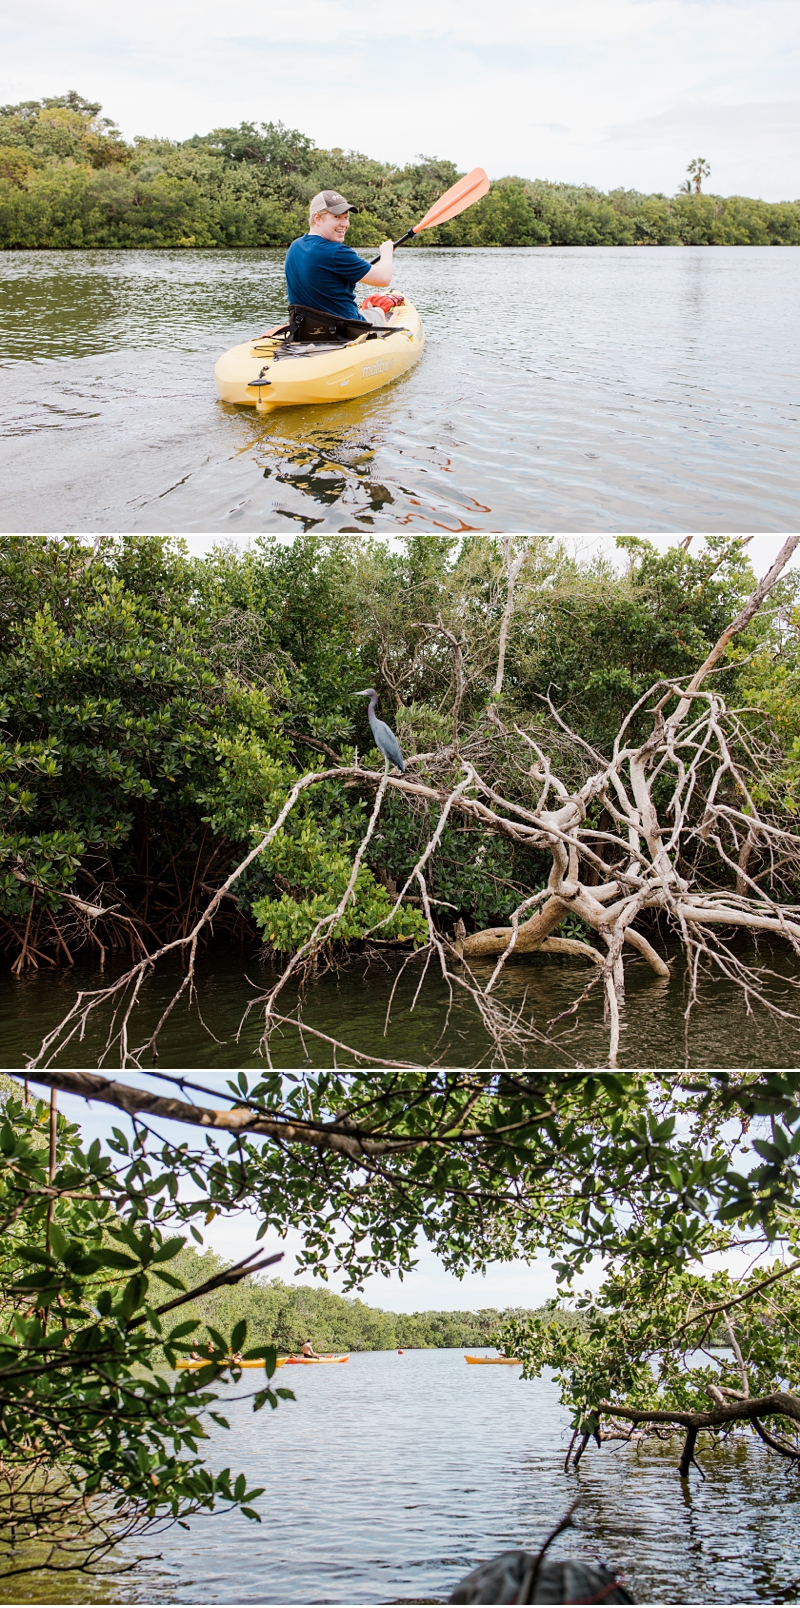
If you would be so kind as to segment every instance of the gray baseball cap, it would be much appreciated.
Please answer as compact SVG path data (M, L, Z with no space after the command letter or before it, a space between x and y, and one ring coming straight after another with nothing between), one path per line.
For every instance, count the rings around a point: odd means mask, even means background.
M360 208L350 203L338 192L331 190L324 190L313 197L309 205L310 215L319 212L328 211L335 216L340 216L346 212L358 212Z

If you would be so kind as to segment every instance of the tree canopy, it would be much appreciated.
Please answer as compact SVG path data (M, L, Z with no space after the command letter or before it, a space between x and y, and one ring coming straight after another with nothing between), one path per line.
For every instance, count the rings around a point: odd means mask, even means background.
M493 1346L502 1322L525 1314L496 1309L396 1312L376 1307L355 1296L341 1296L321 1284L293 1283L266 1274L246 1276L234 1285L222 1284L187 1305L186 1313L228 1334L243 1317L248 1323L248 1343L274 1347L280 1353L297 1353L308 1338L319 1352L347 1352ZM170 1272L179 1274L189 1291L204 1284L229 1265L209 1247L202 1255L187 1246L169 1264Z
M351 150L317 148L309 137L278 122L246 122L181 141L139 136L129 146L98 105L74 93L0 107L0 247L8 249L284 247L306 231L308 202L320 189L337 188L362 209L352 220L348 240L353 245L374 245L388 235L396 239L422 218L434 200L461 176L451 160L425 157L400 167ZM775 245L800 243L800 201L774 202L680 191L675 197L617 189L606 194L592 187L507 175L494 182L487 197L456 220L425 233L420 244L458 246L637 245Z

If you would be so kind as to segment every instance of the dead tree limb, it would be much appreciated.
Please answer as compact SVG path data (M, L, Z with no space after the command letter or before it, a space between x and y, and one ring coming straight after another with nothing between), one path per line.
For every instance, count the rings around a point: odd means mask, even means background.
M514 556L510 536L503 536L503 544L507 584L507 598L501 622L498 643L498 658L494 689L494 696L496 700L502 695L505 671L505 658L508 632L514 608L514 598L516 583L527 557L527 547Z

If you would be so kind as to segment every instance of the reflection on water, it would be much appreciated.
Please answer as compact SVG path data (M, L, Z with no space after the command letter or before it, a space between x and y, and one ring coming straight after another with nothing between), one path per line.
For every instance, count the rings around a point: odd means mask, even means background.
M414 369L373 396L334 406L288 408L266 416L217 402L212 375L214 359L226 348L281 320L286 308L281 252L0 252L0 359L5 365L1 422L5 529L215 531L401 528L674 531L776 531L797 528L800 492L794 467L800 399L800 248L578 248L455 250L420 248L398 255L397 281L422 311L428 346Z
M354 956L347 965L310 983L302 996L303 1023L374 1057L463 1066L490 1062L492 1051L476 1011L458 996L449 1015L446 991L431 969L415 1004L421 961L409 964L397 984L388 1032L384 1017L401 960L391 957L370 965ZM747 1015L739 992L727 980L711 977L700 983L699 1002L686 1026L687 984L678 961L668 982L658 978L639 960L626 965L626 1008L621 1041L620 1065L666 1067L686 1065L694 1066L796 1066L800 1057L799 1025L770 1015L756 1003ZM247 950L220 945L201 956L197 968L199 1009L180 1003L159 1041L160 1067L248 1067L257 1065L262 1022L257 1008L243 1021L247 1004L274 983L276 975ZM587 983L587 969L579 962L535 956L509 962L494 992L501 1002L530 1019L541 1038L515 1061L534 1067L604 1065L608 1054L602 999L597 990L549 1036L547 1025L566 1010ZM7 969L0 977L0 1066L21 1066L72 1005L79 989L99 988L127 968L128 961L101 971L90 965L12 978ZM145 986L130 1029L130 1043L145 1043L183 975L176 965L161 967ZM331 1048L289 1029L270 1041L275 1065L330 1064ZM775 975L763 986L770 997L785 1010L799 1012L790 950L761 955ZM61 1065L95 1067L104 1047L108 1021L106 1016L63 1052ZM284 1015L296 1007L297 995L286 991ZM486 962L484 981L489 978L492 962Z
M639 1603L795 1602L800 1584L800 1495L795 1474L757 1442L737 1441L715 1452L698 1452L707 1480L683 1485L676 1474L677 1449L662 1445L588 1453L578 1476L562 1473L568 1419L549 1381L523 1382L513 1369L468 1368L459 1350L425 1352L354 1354L346 1368L295 1370L296 1402L254 1416L246 1404L225 1407L233 1428L227 1435L210 1424L209 1463L244 1470L251 1485L264 1485L261 1526L225 1516L194 1521L189 1533L173 1530L140 1572L94 1590L74 1581L54 1595L52 1581L25 1585L25 1600L217 1603L376 1603L423 1598L446 1600L457 1581L480 1561L510 1546L538 1546L580 1492L576 1526L557 1543L557 1554L600 1558L624 1570Z
M275 462L264 465L263 475L266 480L272 477L275 486L286 487L320 506L316 513L296 514L296 518L306 530L324 524L324 509L337 507L341 510L352 509L354 519L358 511L359 528L370 523L370 515L379 514L394 501L394 491L373 478L374 451L365 443L342 441L333 434L311 425L299 440L283 439L273 434L270 444L270 456Z

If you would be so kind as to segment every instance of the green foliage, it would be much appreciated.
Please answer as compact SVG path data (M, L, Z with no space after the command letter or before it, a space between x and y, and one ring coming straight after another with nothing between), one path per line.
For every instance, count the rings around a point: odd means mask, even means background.
M433 157L398 167L352 151L319 149L303 133L272 122L217 129L182 142L139 138L129 147L98 105L72 93L0 108L0 247L7 249L65 248L284 247L306 230L308 202L322 188L338 188L362 209L351 221L349 242L361 247L401 236L460 175L454 163ZM680 192L675 198L622 190L605 194L593 188L506 176L494 182L487 197L458 218L421 236L419 244L461 246L800 244L800 201L769 202Z
M751 1398L763 1398L787 1391L797 1399L796 1421L766 1412L753 1421L745 1415L703 1427L713 1438L725 1438L744 1425L756 1436L765 1425L800 1455L800 1284L792 1264L783 1260L757 1267L738 1280L728 1272L624 1265L608 1274L596 1297L581 1297L573 1308L581 1320L571 1328L564 1324L565 1309L554 1301L547 1313L514 1319L502 1329L502 1341L523 1359L525 1378L536 1378L544 1368L553 1369L577 1436L617 1440L635 1432L620 1409L632 1410L638 1433L685 1435L687 1424L669 1420L669 1413L706 1415L716 1406L731 1409ZM708 1234L708 1253L724 1250L729 1236Z
M290 883L290 889L277 899L266 897L253 901L252 910L267 942L277 951L295 951L307 941L321 919L337 907L347 887L351 872L351 860L346 850L354 845L344 844L342 850L335 852L312 820L306 818L298 832L276 836L264 861L271 871ZM394 902L364 864L358 870L351 901L330 932L331 939L346 942L378 929L386 940L424 940L427 930L422 913L406 907L390 918Z
M238 1073L228 1086L233 1101L270 1123L267 1133L242 1128L235 1138L204 1132L202 1143L151 1141L154 1174L188 1172L210 1211L235 1212L245 1200L266 1229L296 1228L304 1240L297 1267L323 1277L337 1268L352 1288L372 1271L405 1273L413 1266L420 1233L454 1273L547 1248L563 1278L581 1270L594 1253L683 1268L701 1249L708 1222L740 1222L765 1238L780 1236L786 1216L796 1209L800 1180L797 1087L793 1074L668 1074L636 1072L458 1072L425 1068ZM780 1136L772 1157L740 1171L735 1163L742 1125L767 1116ZM351 1144L331 1149L315 1137L332 1127Z
M606 753L625 718L649 687L662 678L689 676L700 664L757 583L740 539L709 535L702 551L695 554L680 543L660 553L643 537L618 537L617 547L628 555L627 573L619 578L604 560L565 576L561 586L542 592L527 623L509 679L521 710L548 694L575 731ZM758 616L737 651L747 652L769 636L769 617ZM643 731L649 717L645 711L630 727L632 737Z
M151 540L123 545L119 568L105 564L77 539L5 538L0 546L0 571L7 632L2 660L2 721L5 737L0 755L4 828L0 844L5 908L9 913L28 914L33 890L48 909L58 910L60 893L73 883L79 863L97 884L115 854L134 875L142 830L148 843L153 826L168 843L200 781L213 773L212 738L217 691L194 620L190 567L177 551ZM140 840L130 855L138 823Z
M80 164L99 169L126 163L130 153L114 121L100 116L101 104L89 102L72 90L66 95L28 101L0 107L0 145L29 153L35 165L42 166L63 163Z
M800 809L800 614L789 591L775 620L772 639L742 665L739 676L743 701L763 715L765 725L777 740L773 748L774 764L772 768L764 767L754 790L757 803L772 802L779 810L795 817Z
M184 1283L174 1268L185 1239L170 1232L174 1178L143 1171L137 1147L117 1166L96 1140L84 1151L77 1127L59 1115L52 1164L48 1138L50 1114L44 1103L29 1105L6 1094L0 1128L0 1553L6 1574L49 1565L57 1555L59 1568L95 1565L123 1537L222 1506L249 1511L260 1493L225 1469L215 1475L204 1466L199 1446L208 1436L202 1420L218 1399L214 1384L228 1370L229 1354L246 1342L244 1328L228 1337L179 1311ZM196 1345L210 1358L204 1369L165 1377L163 1361L172 1369ZM253 1404L277 1406L279 1395L268 1383L275 1369L275 1349L262 1346L266 1385Z
M314 724L314 704L337 698L335 726L352 724L351 678L358 658L346 634L322 629L328 671L315 645L296 674L293 697L280 659L293 669L279 630L270 636L270 596L251 593L244 628L268 638L254 650L261 686L228 672L230 637L241 623L240 598L254 576L191 562L178 544L162 538L128 538L93 549L78 538L0 538L0 608L6 625L0 667L0 897L5 916L25 922L33 907L48 943L53 917L65 912L64 895L91 898L98 885L114 884L126 908L150 924L186 918L181 907L273 821L298 771L291 744L281 734L287 703L306 702L306 723ZM244 901L275 950L291 949L306 936L314 920L333 910L350 876L349 852L366 806L357 798L343 811L333 791L298 813L250 878ZM388 923L389 897L366 865L359 874L354 901L334 939L353 939L380 922L385 940L414 938L422 930L419 913L404 908ZM316 699L308 693L314 674L319 688Z

